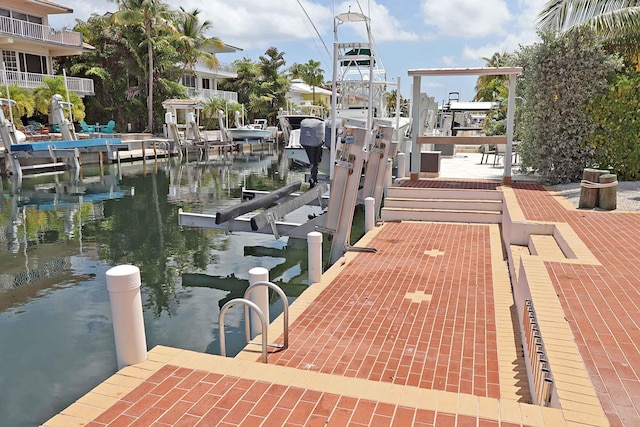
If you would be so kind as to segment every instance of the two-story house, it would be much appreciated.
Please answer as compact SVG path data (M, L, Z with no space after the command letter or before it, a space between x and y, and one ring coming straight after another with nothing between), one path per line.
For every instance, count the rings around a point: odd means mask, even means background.
M185 74L182 79L182 83L187 89L187 94L190 98L205 102L209 99L223 99L229 101L238 102L237 92L233 92L218 90L218 79L237 78L237 72L234 64L226 63L220 63L218 67L213 69L208 66L202 61L198 61L192 71ZM207 49L208 52L217 55L221 53L234 53L243 49L226 44L221 47L212 46Z
M44 77L53 77L52 59L56 57L82 54L85 49L90 48L84 44L80 33L66 30L56 30L48 25L48 16L54 14L73 13L73 9L48 0L1 0L0 5L0 48L2 64L0 64L0 84L16 85L23 88L33 89L42 85ZM67 82L68 88L81 96L94 95L94 87L93 80L84 78L68 77Z

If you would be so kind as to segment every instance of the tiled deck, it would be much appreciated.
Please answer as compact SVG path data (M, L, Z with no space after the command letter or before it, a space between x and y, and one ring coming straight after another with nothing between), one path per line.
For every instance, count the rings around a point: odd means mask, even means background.
M513 220L556 222L574 246L586 245L578 260L554 260L552 256L524 257L532 282L546 293L539 306L539 316L552 323L559 316L560 325L544 338L550 352L560 348L561 356L555 355L561 409L531 405L515 314L507 265L504 259L499 226L491 225L414 222L388 223L368 234L357 246L376 247L377 253L350 252L297 299L290 309L289 349L269 354L269 365L260 364L259 348L253 345L233 359L158 346L149 353L149 361L123 369L44 425L48 426L89 425L160 425L399 425L548 426L573 425L635 425L639 420L640 333L636 322L640 300L637 290L640 265L634 240L640 223L640 213L586 212L568 208L538 185L516 184L504 193ZM497 184L442 181L429 181L440 187L497 189ZM279 317L270 328L270 340L282 333L282 321Z

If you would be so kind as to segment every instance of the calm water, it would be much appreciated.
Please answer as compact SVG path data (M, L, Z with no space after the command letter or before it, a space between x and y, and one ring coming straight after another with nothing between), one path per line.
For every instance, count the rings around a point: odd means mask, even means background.
M0 424L8 426L32 426L43 422L63 409L115 372L117 368L108 292L106 288L105 271L118 264L133 264L141 269L143 299L147 346L166 345L219 355L218 319L219 309L226 301L244 294L250 269L258 266L270 269L270 279L280 285L292 301L307 285L306 241L297 239L276 239L271 235L240 233L228 235L221 231L178 227L178 207L187 211L215 213L218 209L238 203L242 187L265 190L271 190L304 178L304 170L290 171L282 153L274 152L237 159L230 166L196 163L181 164L176 160L125 165L119 170L113 166L83 170L83 176L77 182L68 174L25 179L19 192L6 179L0 184ZM242 306L235 306L226 315L227 352L234 355L245 345ZM309 208L285 219L300 222L310 213L320 213L320 208ZM271 319L282 311L280 302L272 304Z

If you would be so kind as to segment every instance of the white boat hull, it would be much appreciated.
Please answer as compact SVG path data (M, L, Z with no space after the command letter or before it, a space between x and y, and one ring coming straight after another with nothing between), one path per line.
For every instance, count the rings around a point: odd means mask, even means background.
M228 131L231 136L233 140L264 140L270 138L271 132L267 130L255 129L228 129Z

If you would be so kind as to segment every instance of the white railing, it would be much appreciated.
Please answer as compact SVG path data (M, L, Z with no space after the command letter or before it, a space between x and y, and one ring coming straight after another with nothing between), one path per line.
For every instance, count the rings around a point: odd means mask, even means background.
M57 77L54 75L40 74L34 73L11 71L4 71L0 70L0 85L4 86L7 82L10 85L15 85L21 88L32 89L44 86L44 78L48 77L51 78ZM94 83L92 79L73 77L67 77L67 86L69 90L81 95L94 95Z
M219 63L218 67L214 68L211 68L205 64L203 60L198 60L194 67L194 71L201 73L212 74L222 77L226 77L233 78L237 77L237 71L236 66L232 63Z
M82 47L82 37L81 33L64 30L56 30L51 27L35 23L28 22L12 18L4 17L0 17L0 33L53 43L78 47Z
M236 92L216 90L205 89L187 88L187 95L191 98L202 100L215 99L221 99L234 102L237 102L238 96Z

